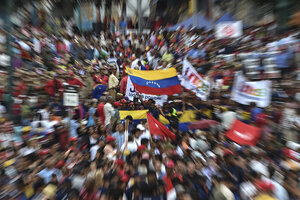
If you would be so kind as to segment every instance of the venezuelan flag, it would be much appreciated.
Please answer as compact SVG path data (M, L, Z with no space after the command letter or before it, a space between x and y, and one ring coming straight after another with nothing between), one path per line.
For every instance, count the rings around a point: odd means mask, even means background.
M177 94L182 92L181 87L180 81L178 79L176 69L172 68L164 70L135 70L127 67L126 71L130 77L131 80L136 90L141 93L155 95L170 95Z

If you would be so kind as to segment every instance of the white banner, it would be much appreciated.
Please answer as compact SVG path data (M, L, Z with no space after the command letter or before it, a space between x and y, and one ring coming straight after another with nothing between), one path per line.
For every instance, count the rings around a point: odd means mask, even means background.
M233 22L223 22L216 24L215 29L216 38L218 39L227 38L232 38L239 37L242 35L243 29L242 21L237 21Z
M255 102L259 107L266 107L270 104L271 96L271 81L267 80L259 81L247 81L245 77L243 76L242 72L237 72L235 78L234 84L232 90L231 99L237 102L245 105L249 105L251 102Z
M147 100L151 99L155 100L156 104L162 106L165 101L166 103L168 96L166 95L151 95L140 93L141 96L143 100ZM138 96L135 90L134 85L133 85L131 80L129 76L128 78L126 92L126 96L128 97L130 101L133 101L134 97L138 97Z
M198 97L205 101L207 100L207 96L209 95L210 83L202 78L190 63L186 59L183 61L183 65L182 74L180 79L181 81L181 85L185 87L187 89L193 91L196 95Z

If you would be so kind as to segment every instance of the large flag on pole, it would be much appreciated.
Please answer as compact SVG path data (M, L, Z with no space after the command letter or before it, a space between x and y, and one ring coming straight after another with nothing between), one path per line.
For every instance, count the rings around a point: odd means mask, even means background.
M182 93L180 81L178 79L176 69L172 68L164 70L135 70L127 67L126 71L130 77L131 80L135 88L138 92L146 94L159 95L170 95Z
M208 94L209 96L210 83L202 78L190 63L189 61L185 59L183 62L183 66L181 80L181 85L185 87L186 89L190 90L196 94L196 96L200 98L201 100L206 101Z
M261 133L260 128L255 127L244 123L238 120L236 120L233 124L230 130L226 133L226 137L241 145L248 145L252 146L256 145L257 142L261 135Z
M175 140L176 139L176 135L173 133L165 126L157 120L148 112L147 115L148 124L151 136L152 135L157 135Z

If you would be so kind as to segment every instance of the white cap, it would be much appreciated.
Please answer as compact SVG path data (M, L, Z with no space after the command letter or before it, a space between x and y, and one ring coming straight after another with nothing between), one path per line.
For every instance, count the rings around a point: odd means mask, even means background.
M142 131L146 130L145 129L143 125L142 124L138 124L140 125L137 125L137 129L141 130Z

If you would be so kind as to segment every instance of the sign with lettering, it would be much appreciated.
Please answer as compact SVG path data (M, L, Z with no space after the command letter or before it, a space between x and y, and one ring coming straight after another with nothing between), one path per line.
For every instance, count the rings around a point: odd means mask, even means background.
M65 91L63 95L63 102L64 106L74 107L78 106L79 102L78 87L78 86L71 85L67 85Z
M185 59L183 62L183 65L182 74L180 77L181 85L187 89L193 91L196 95L198 97L202 99L200 100L206 101L208 96L209 96L210 87L210 83L202 78L195 69L190 63L189 61Z

